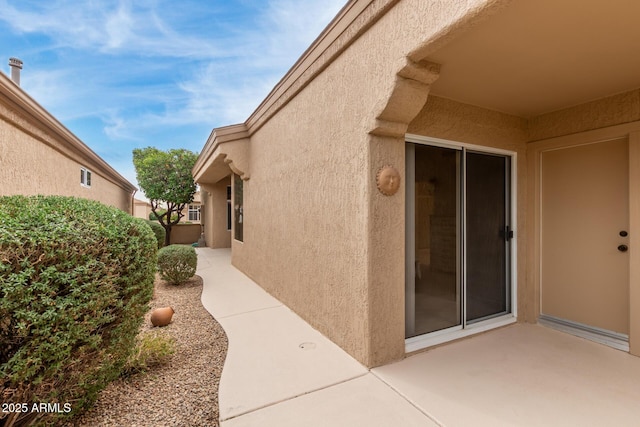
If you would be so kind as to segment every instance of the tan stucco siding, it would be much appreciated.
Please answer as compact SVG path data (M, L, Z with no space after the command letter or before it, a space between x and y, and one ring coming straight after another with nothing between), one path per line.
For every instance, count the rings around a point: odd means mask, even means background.
M524 150L528 137L527 130L528 125L527 120L517 117L485 109L430 95L424 107L410 124L407 133L416 134L462 142L514 151Z
M318 79L320 84L309 87L261 128L251 139L251 178L244 182L244 244L234 243L234 263L269 291L348 351L362 358L362 345L366 332L366 243L365 239L366 213L366 154L365 135L351 120L343 121L343 117L355 118L352 104L336 103L346 89L328 84L330 80L339 81L340 71L333 67Z
M214 184L203 184L201 187L203 208L201 220L204 229L206 245L212 248L231 248L231 231L227 229L228 223L227 187L231 185L231 180L229 176Z
M365 365L376 366L404 357L405 193L405 137L407 133L516 152L517 268L518 320L534 322L538 315L539 286L536 277L535 248L536 227L532 167L531 142L640 120L640 91L633 91L537 117L523 118L434 96L428 96L432 84L447 74L447 65L428 62L452 40L509 4L511 0L473 0L450 2L427 2L419 0L352 0L331 25L331 37L325 32L244 124L216 130L207 143L196 168L204 184L212 185L233 171L244 179L244 242L232 240L233 263ZM400 172L401 184L397 193L388 197L376 189L376 173L385 165L392 165ZM340 22L351 6L363 13ZM206 227L208 240L212 227Z
M139 218L145 219L149 220L149 215L151 212L151 207L149 203L144 201L142 201L135 199L134 202L134 207L133 216Z
M396 84L397 74L407 63L407 56L472 10L493 2L477 1L459 2L455 5L407 0L397 4L349 47L288 103L250 136L250 179L244 182L244 243L233 241L233 263L364 364L373 366L404 356L404 224L404 187L394 197L380 196L375 186L375 173L383 164L391 164L404 173L404 144L394 139L371 139L370 135ZM390 111L389 117L404 117L407 113Z
M106 179L89 162L82 163L66 156L48 144L1 118L0 119L0 181L0 195L34 195L38 194L49 195L62 195L80 197L99 201L105 204L119 208L130 213L132 193ZM92 180L90 189L80 185L80 173L81 167L85 167L92 172ZM42 134L41 130L33 128L33 134Z
M638 89L596 100L587 103L534 117L530 120L529 141L535 141L597 129L621 124L634 122L640 120L640 89Z

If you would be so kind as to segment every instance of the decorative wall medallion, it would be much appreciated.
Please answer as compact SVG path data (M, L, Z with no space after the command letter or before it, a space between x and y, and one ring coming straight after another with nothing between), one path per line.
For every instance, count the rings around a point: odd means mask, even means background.
M400 175L396 168L390 165L386 165L379 169L377 174L376 179L377 186L380 192L385 195L390 196L394 195L399 188L400 184Z

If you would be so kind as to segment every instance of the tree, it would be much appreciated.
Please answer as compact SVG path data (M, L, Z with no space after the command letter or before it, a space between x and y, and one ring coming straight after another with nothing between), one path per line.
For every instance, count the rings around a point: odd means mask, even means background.
M133 161L139 185L149 199L152 211L166 231L165 246L170 244L171 227L179 222L184 215L182 211L187 204L192 202L197 188L191 172L197 158L197 154L185 149L174 149L163 151L153 147L133 150Z

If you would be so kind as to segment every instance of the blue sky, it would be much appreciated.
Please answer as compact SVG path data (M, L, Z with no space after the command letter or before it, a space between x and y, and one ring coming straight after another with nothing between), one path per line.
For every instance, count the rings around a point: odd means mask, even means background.
M244 122L274 86L344 5L346 0L55 0L0 0L0 58L3 73L9 74L8 57L17 57L25 63L20 77L22 88L127 179L136 184L131 152L133 148L153 146L163 149L186 148L199 153L211 131L215 127Z

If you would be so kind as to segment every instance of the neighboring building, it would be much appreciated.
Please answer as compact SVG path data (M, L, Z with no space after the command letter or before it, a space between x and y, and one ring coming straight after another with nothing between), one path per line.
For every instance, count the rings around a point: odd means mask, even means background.
M229 205L233 214L232 263L365 365L376 366L402 358L410 352L516 322L542 322L640 355L640 249L640 200L640 25L640 2L467 0L449 2L422 0L351 0L244 123L213 130L193 170L207 206L204 222L207 243L212 247L228 246L226 213ZM233 187L231 204L227 202L227 186Z
M200 241L203 223L204 206L200 198L200 191L196 191L193 201L189 204L185 206L182 212L183 216L178 224L172 226L171 237L171 243L176 244L192 244ZM134 217L149 219L152 211L150 202L134 199Z
M200 224L201 222L202 212L204 207L200 199L200 191L197 191L194 195L194 200L182 210L183 216L180 222L181 224L186 223ZM152 211L150 202L134 199L134 216L136 217L148 219Z
M181 220L181 223L188 223L199 224L202 222L201 219L203 209L203 205L201 201L200 191L197 191L194 195L194 199L190 204L186 205L182 212L184 216Z
M136 188L96 154L26 93L13 81L0 72L0 183L0 195L64 195L96 200L121 209L129 213L133 213L133 198Z
M149 216L152 211L151 206L149 202L137 199L134 198L133 204L134 204L133 216L138 218L149 219Z

